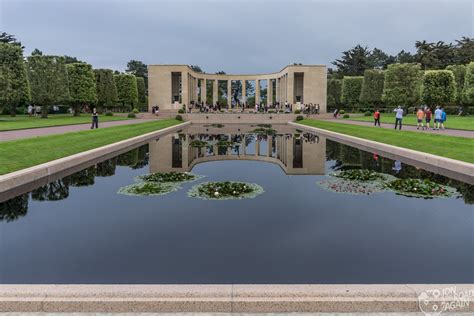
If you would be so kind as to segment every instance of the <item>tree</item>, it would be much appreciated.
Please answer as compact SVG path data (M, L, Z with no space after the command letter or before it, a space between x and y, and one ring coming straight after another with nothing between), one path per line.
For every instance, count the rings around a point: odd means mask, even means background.
M463 102L466 104L470 105L474 104L474 62L470 62L466 67L466 72L464 81L463 96Z
M341 100L342 103L348 106L354 107L358 104L362 86L363 78L362 76L345 76L342 81Z
M458 40L456 40L456 43L454 47L454 63L459 64L467 64L472 61L474 60L474 40L470 38L466 37L462 37L462 39Z
M30 100L30 89L27 77L26 67L24 62L22 48L18 45L14 45L0 42L0 108L9 107L13 117L16 113L16 107L26 103Z
M22 53L25 47L23 46L22 46L21 42L16 39L14 35L9 34L5 32L1 32L0 35L0 43L4 43L9 44L20 47Z
M384 71L380 70L370 69L364 72L364 77L361 90L360 99L362 103L374 105L382 101L382 96L384 84Z
M117 92L114 77L113 71L109 69L96 69L94 70L96 85L97 101L99 107L110 107L116 104L118 98L117 96Z
M389 64L395 63L396 59L396 57L387 54L378 48L374 48L370 54L368 58L369 64L371 68L382 69L386 69Z
M194 71L198 73L204 73L204 72L199 65L190 65L190 68Z
M37 48L35 48L32 52L31 54L32 56L35 55L43 55L43 52Z
M42 110L41 113L43 118L47 117L48 111L48 106L68 102L70 97L67 71L66 69L65 58L61 56L35 55L27 58L27 63L28 75L31 91L31 98L33 103L42 106Z
M146 105L147 101L147 98L145 85L145 81L143 77L136 77L137 84L138 102L141 105Z
M454 75L456 86L456 96L455 103L460 104L462 104L463 100L462 99L462 93L464 86L464 82L466 70L466 66L464 65L451 65L446 67L446 69L452 71Z
M340 106L341 104L341 96L342 84L342 80L338 79L329 79L327 83L327 106L332 108L336 107L336 108Z
M95 103L97 100L96 86L94 73L91 65L84 63L73 63L67 65L67 69L69 78L69 85L70 97L71 103L74 109L74 116L79 116L81 108L88 104Z
M403 50L402 50L396 55L395 59L395 63L411 63L415 62L415 57L409 52L407 52Z
M120 74L114 76L115 80L118 99L119 103L120 101L125 109L126 107L133 108L138 102L138 98L137 81L135 76L130 74Z
M148 87L148 70L147 65L140 61L134 60L130 60L127 64L126 74L127 73L134 75L138 77L143 77L145 80L145 86Z
M75 57L73 57L65 55L64 57L65 59L65 63L68 64L76 63L80 63L83 62L79 60Z
M394 64L389 65L385 73L385 78L382 99L385 103L391 106L396 106L400 105L407 106L417 106L420 100L422 72L419 64Z
M362 75L365 70L371 68L369 57L371 53L367 47L363 47L360 45L358 45L353 48L349 50L342 53L343 55L341 59L335 59L337 60L331 63L337 67L337 71L347 76L358 76Z
M423 77L422 92L422 101L429 106L442 105L447 105L450 103L454 102L456 94L456 90L454 74L448 70L429 70L424 73Z

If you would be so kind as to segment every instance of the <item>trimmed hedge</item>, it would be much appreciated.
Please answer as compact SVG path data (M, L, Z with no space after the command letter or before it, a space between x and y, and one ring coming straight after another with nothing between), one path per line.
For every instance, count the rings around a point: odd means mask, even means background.
M348 76L344 76L342 83L342 87L341 100L345 105L354 107L359 101L363 80L363 76L354 76L352 77Z
M456 91L455 80L453 72L449 70L429 70L424 73L423 79L422 92L422 101L429 106L443 105L444 106L449 104L455 101Z
M474 104L474 62L470 62L466 67L466 71L465 75L463 93L462 99L465 104L472 105Z
M369 69L365 70L363 80L361 92L360 96L360 100L362 103L371 104L373 105L382 101L382 97L384 85L384 75L385 77L384 71L375 69Z
M382 100L388 105L392 106L392 107L400 105L405 106L417 106L419 103L421 95L421 81L423 73L419 64L404 63L406 64L390 64L385 72L384 90L383 91Z

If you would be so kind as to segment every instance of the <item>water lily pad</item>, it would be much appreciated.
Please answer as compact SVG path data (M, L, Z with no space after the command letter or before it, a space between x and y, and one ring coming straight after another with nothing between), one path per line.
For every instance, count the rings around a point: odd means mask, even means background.
M128 195L133 196L158 196L166 194L177 190L179 187L178 185L169 183L144 182L139 182L141 183L136 183L131 185L120 188L118 192L120 194Z
M140 182L144 182L175 183L179 183L190 182L194 181L203 177L203 176L191 173L185 172L157 172L138 176L137 175L136 180Z
M225 181L223 182L206 182L193 186L188 192L188 196L202 199L217 200L242 199L253 198L263 193L264 189L260 185L253 183L240 182L232 181Z
M353 180L348 180L340 178L330 178L332 179L325 180L318 182L319 186L329 191L337 193L342 193L360 195L369 195L375 193L381 192L385 190L385 188L382 183L375 181L369 181L365 182Z
M457 192L457 190L448 186L439 184L428 179L420 180L422 179L396 179L385 184L387 189L395 191L398 194L413 197L431 198L440 197L451 197L459 195Z

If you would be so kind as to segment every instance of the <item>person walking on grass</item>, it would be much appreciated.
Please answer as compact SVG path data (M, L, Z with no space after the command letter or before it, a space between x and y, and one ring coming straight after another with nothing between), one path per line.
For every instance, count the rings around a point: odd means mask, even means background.
M379 109L376 109L375 113L374 111L374 126L377 126L377 124L380 128L380 113Z
M432 113L429 107L426 107L425 110L425 115L426 129L430 130L430 124L432 117Z
M396 114L395 126L394 129L397 129L397 125L399 125L399 129L400 131L402 127L403 111L403 110L401 106L398 106L397 108L393 110Z
M434 129L437 130L439 130L442 122L442 111L439 106L437 106L435 111L434 114L435 125Z
M98 114L96 108L93 108L92 115L92 124L91 129L98 128Z
M442 112L441 117L441 127L444 131L445 128L444 125L444 121L445 122L447 118L447 114L444 108L441 108Z
M424 117L425 119L425 114L421 107L420 107L416 113L417 119L417 131L421 125L422 130L426 129L425 128L423 122Z

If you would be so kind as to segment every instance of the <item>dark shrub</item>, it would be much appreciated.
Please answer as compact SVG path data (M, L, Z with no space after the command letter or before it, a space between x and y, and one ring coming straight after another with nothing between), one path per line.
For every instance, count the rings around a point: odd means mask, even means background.
M136 114L132 112L133 113L130 113L126 116L129 118L136 118Z
M111 111L107 111L105 114L105 116L113 116L113 113Z
M185 110L184 109L180 109L179 108L178 113L183 114L185 113Z
M299 115L296 117L296 121L300 121L304 119L305 118L301 115Z
M349 114L345 114L344 113L343 118L350 118L350 115Z
M181 115L176 115L175 119L179 121L183 121L183 119Z
M302 112L299 110L295 110L294 114L295 112L295 114L299 114Z
M364 116L371 116L372 114L372 112L370 111L366 111L365 113L364 111Z

